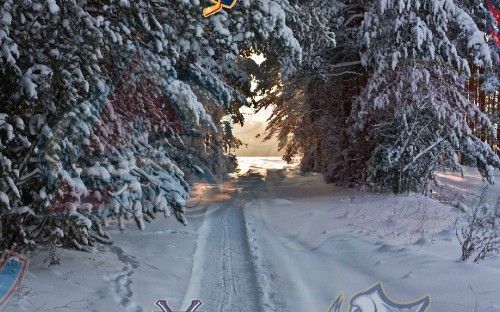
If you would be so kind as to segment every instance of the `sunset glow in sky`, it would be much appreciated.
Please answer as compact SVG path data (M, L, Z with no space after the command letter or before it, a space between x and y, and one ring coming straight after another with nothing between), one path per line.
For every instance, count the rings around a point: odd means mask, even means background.
M278 143L276 139L268 140L270 141L263 142L264 133L266 128L267 120L272 115L272 108L263 109L256 113L251 109L247 107L243 107L239 110L244 114L245 119L245 123L243 127L238 124L234 125L233 132L236 137L243 141L248 146L243 146L237 150L236 155L242 157L270 157L283 156L278 150ZM263 55L253 54L252 58L258 64L262 63L265 59ZM259 138L255 138L258 134L262 135Z
M263 139L266 126L266 121L272 112L272 108L262 110L257 113L253 113L251 109L245 107L241 109L244 113L245 119L245 123L243 127L238 124L234 125L233 132L236 137L243 141L243 143L248 145L248 147L243 146L237 150L236 155L243 157L270 157L283 156L278 150L278 143L276 139L274 139L264 142ZM262 137L256 138L256 137L259 133Z

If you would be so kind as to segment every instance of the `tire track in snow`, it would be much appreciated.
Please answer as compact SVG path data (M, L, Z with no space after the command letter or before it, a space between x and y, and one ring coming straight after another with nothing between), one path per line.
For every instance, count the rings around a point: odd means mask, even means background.
M199 243L206 246L198 246L204 250L204 254L198 253L194 262L199 262L200 274L193 276L191 282L196 285L186 296L186 300L199 299L203 302L202 310L213 312L253 312L257 310L258 298L256 288L256 282L254 268L251 262L251 257L245 236L246 232L244 226L242 207L236 205L232 202L223 203L221 207L216 207L209 210L204 222L207 229L205 237L199 237Z
M242 177L239 182L244 186L242 191L230 201L210 206L207 210L203 224L199 231L198 244L194 257L194 263L190 285L184 300L183 308L188 307L191 299L199 299L204 303L200 310L214 312L229 312L282 311L275 308L265 300L262 299L263 293L266 289L262 289L256 273L260 268L253 261L256 257L251 250L243 208L246 201L252 197L251 190L264 183L259 177L248 178Z

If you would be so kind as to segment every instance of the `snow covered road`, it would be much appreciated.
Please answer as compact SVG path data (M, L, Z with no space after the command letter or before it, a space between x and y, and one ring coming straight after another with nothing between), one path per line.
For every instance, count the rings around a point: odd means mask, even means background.
M231 200L210 205L206 212L204 222L200 229L194 267L189 290L185 298L183 306L189 306L189 300L202 299L204 311L230 312L236 311L247 312L261 311L266 303L262 300L266 295L259 284L259 274L262 274L262 269L257 266L255 257L252 253L245 220L244 205L255 198L256 191L266 186L261 174L248 174L239 178L237 187L232 193Z
M244 225L243 206L235 200L229 202L209 207L198 241L198 247L205 251L196 251L194 261L196 266L201 267L200 274L192 277L191 285L197 285L190 288L191 299L201 298L204 310L226 312L239 311L243 312L254 311L258 300L255 273L252 263Z

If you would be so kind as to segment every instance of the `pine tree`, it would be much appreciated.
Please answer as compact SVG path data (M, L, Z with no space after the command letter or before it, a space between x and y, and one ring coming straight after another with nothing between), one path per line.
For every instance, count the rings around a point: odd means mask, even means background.
M389 67L394 69L400 60L409 59L414 59L444 63L452 65L458 70L470 74L468 58L472 59L475 65L485 67L491 66L492 62L490 50L484 39L484 34L470 15L456 2L452 0L441 1L435 0L400 1L388 0L373 1L365 7L366 11L360 32L363 48L361 52L361 60L364 66L379 71Z
M387 70L373 76L363 92L355 101L353 110L358 113L351 115L351 153L356 152L359 158L346 163L346 169L357 173L362 183L366 183L375 189L397 193L425 191L429 181L434 181L436 172L450 170L462 172L459 157L465 164L477 167L483 177L493 183L493 167L500 168L500 160L488 144L476 138L468 124L472 120L476 122L476 126L496 135L496 130L489 118L465 97L463 80L457 72L451 68L436 63L410 61L400 65L394 70Z
M37 243L47 241L85 250L97 241L111 242L104 228L109 217L117 218L122 229L124 219L133 218L140 229L158 213L173 214L180 222L186 222L183 212L189 189L187 174L219 170L227 166L226 150L238 142L231 137L227 122L220 122L222 116L239 117L232 107L245 104L250 90L250 74L243 64L252 51L260 51L273 57L281 64L280 73L289 75L301 61L302 49L288 24L298 28L301 20L292 16L303 12L298 4L285 1L242 1L230 12L221 12L207 19L203 17L200 1L102 0L43 1L39 0L14 1L6 0L0 6L0 42L2 57L0 64L0 97L2 104L0 115L0 206L3 225L3 247L20 250L34 248Z
M485 131L491 135L495 134L487 116L475 110L472 116L464 115L463 109L474 110L462 87L467 76L472 74L471 67L492 68L491 52L484 35L485 26L481 23L482 5L475 1L471 7L469 1L434 1L430 0L408 1L379 0L370 2L362 1L337 1L336 10L331 11L330 25L336 35L336 47L318 49L316 71L307 72L307 65L297 77L285 83L279 81L280 88L267 92L268 98L261 102L262 106L277 104L270 122L269 135L278 134L287 159L297 154L302 154L302 170L323 173L326 181L351 186L367 183L380 189L401 192L419 189L428 182L435 170L444 166L460 170L452 148L458 148L465 163L475 165L488 180L491 165L498 167L498 160L489 147L481 143L470 131ZM419 127L431 136L440 132L450 145L439 144L431 153L440 156L419 158L418 169L411 164L413 158L397 158L397 162L407 173L410 167L419 172L414 179L392 187L393 176L398 170L389 156L391 144L397 144L404 136L407 128ZM412 73L409 67L423 76L430 74L429 84L441 83L438 90L416 82L416 99L401 99L405 92L403 87L412 84L399 73ZM418 105L417 94L424 100L430 91L439 105L441 97L453 95L461 106L449 104L448 115L442 116L433 105L423 111ZM467 134L454 133L454 127L446 126L448 122L465 122L467 118L476 123L478 129L461 130ZM424 152L430 139L422 134L422 145L417 149ZM429 128L421 127L423 120L435 120ZM409 117L403 124L401 118L408 114L415 114L421 118ZM369 122L362 121L364 114L371 117ZM385 102L382 109L374 100Z

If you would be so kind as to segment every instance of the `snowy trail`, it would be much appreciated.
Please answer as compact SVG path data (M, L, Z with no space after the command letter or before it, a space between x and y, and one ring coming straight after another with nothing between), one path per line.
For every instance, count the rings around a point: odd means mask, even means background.
M238 311L243 312L257 311L261 301L259 287L252 255L247 236L243 206L253 195L252 190L257 189L263 182L259 174L240 178L241 192L236 192L230 201L219 203L208 208L198 241L198 249L195 255L195 267L201 272L201 276L194 275L191 284L196 286L191 288L185 299L184 305L188 304L185 300L199 299L203 302L202 311L229 312Z

